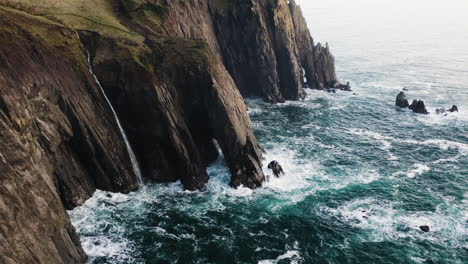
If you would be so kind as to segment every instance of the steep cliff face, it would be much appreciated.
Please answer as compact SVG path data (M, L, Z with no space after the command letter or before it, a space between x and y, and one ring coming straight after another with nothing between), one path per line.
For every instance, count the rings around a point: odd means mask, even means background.
M224 63L244 96L259 96L270 102L282 102L286 100L296 100L305 97L303 89L304 85L314 88L332 87L338 82L335 72L334 58L328 49L323 49L319 43L316 47L300 8L294 1L279 0L213 1L210 5L210 10Z
M219 156L214 141L218 143L233 174L232 185L237 187L241 184L254 188L261 186L263 179L260 160L260 149L251 129L251 124L246 112L246 107L232 79L204 42L174 37L150 37L142 43L119 42L114 39L95 35L83 38L95 56L93 62L95 70L123 121L132 141L146 177L158 181L175 181L180 179L186 188L192 190L202 189L207 180L206 167Z
M256 95L272 102L303 98L303 67L309 84L314 77L314 87L325 87L336 82L333 57L327 47L315 46L299 9L292 0L289 4L284 0L204 0L182 1L150 0L78 0L2 0L0 8L0 217L0 238L7 243L0 247L0 261L7 263L81 263L86 258L65 211L83 203L97 189L119 192L128 192L139 188L127 149L110 106L87 67L87 50L90 54L92 67L120 120L141 166L144 178L161 182L180 180L188 190L202 190L208 179L206 167L218 158L218 145L230 169L232 186L260 187L264 179L261 161L262 151L255 138L242 96Z
M302 67L303 67L307 86L311 88L320 89L330 87L334 87L338 82L335 70L335 60L327 43L324 49L319 42L316 46L309 30L301 9L296 3L295 0L289 0L289 7L294 23L297 45L299 49L299 56Z
M86 59L79 47L77 38L73 31L46 21L41 21L11 10L0 9L0 170L0 233L2 244L0 248L0 263L67 263L82 262L85 257L64 209L81 204L93 194L96 188L118 192L128 192L138 187L126 150L113 118L103 97L86 68Z

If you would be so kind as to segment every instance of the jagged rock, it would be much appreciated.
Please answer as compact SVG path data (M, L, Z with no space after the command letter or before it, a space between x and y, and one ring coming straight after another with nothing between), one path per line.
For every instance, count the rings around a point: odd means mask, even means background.
M349 82L346 83L348 84L342 84L338 82L336 82L333 86L334 88L345 91L351 91L351 87Z
M447 111L452 112L458 112L458 107L455 105L454 105Z
M318 89L319 85L318 75L315 67L314 50L315 45L312 37L309 30L301 9L294 0L290 0L289 3L289 7L294 25L295 29L297 48L298 46L299 57L303 70L304 68L306 81L308 87Z
M443 107L439 108L437 108L436 111L437 114L442 114L446 112L445 108Z
M422 230L424 232L429 232L430 231L430 227L426 225L422 225L424 226L419 226L420 230Z
M428 112L423 101L421 100L413 100L412 104L409 107L409 109L413 110L413 112L423 114L428 114Z
M404 92L400 92L397 97L396 100L396 106L403 108L405 108L409 107L409 103Z
M244 0L246 1L232 1L227 5L220 5L218 1L213 1L210 7L213 19L213 23L224 63L244 96L255 95L275 103L286 100L297 100L305 97L304 86L316 89L333 88L333 84L338 82L336 77L334 59L327 45L324 49L320 44L315 46L299 6L293 1L280 0L274 1ZM302 69L304 69L306 82L304 81Z
M284 173L282 166L279 163L278 161L274 160L268 164L268 169L271 169L275 177L278 177L285 174Z
M334 84L337 79L335 69L335 59L330 50L328 42L324 48L319 42L314 49L314 56L318 81L321 84L326 87L330 87L330 84Z

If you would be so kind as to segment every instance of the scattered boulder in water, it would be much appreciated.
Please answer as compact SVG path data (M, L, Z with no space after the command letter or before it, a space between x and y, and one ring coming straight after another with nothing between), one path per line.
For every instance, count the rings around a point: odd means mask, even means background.
M453 105L451 109L447 110L450 112L458 112L458 107L455 105Z
M284 175L284 172L281 165L275 160L271 162L270 162L268 166L268 169L271 169L274 175L279 178L280 175Z
M405 108L409 107L409 103L404 92L400 92L397 97L395 105L401 108Z
M414 100L410 106L409 105L409 109L413 110L413 112L423 114L428 114L428 112L425 106L424 101L420 100Z
M446 112L446 111L444 107L440 108L437 108L436 111L437 114L442 114Z
M409 91L409 89L407 88L403 88L403 91Z
M106 194L107 199L108 198L112 198L112 196L109 192L108 194Z
M429 232L430 230L429 226L425 225L421 226L418 227L424 232Z
M342 84L338 82L336 82L333 86L334 88L339 89L345 91L351 91L351 87L349 82L346 83L348 84Z

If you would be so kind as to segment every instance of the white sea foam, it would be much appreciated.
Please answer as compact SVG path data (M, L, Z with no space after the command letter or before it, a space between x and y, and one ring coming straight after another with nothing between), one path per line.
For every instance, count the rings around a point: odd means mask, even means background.
M129 249L131 248L128 242L123 239L120 241L114 241L104 236L99 236L95 237L85 237L81 239L82 245L84 250L88 256L93 257L106 257L110 258L113 257L117 257L122 260L131 258L129 253L131 253Z
M463 143L454 141L438 139L431 139L423 141L409 140L393 139L393 140L404 143L420 145L435 146L436 146L443 150L449 150L454 149L458 150L461 155L468 155L468 144Z
M468 219L465 212L467 208L467 204L455 205L448 199L437 207L435 212L427 211L408 212L400 208L400 204L390 201L380 200L373 198L364 198L350 201L336 208L323 207L321 210L325 217L333 216L338 218L342 223L366 231L366 233L360 233L358 238L364 241L370 241L374 242L403 239L408 238L418 240L428 240L432 242L456 248L468 248L468 241L464 238L468 231L468 226L465 224ZM427 225L431 228L429 233L424 233L418 227L422 225Z
M430 167L424 164L415 164L413 169L408 172L407 175L408 178L413 178L422 174L426 172L430 171Z
M269 175L269 181L265 183L264 187L282 191L289 191L306 188L310 185L307 179L313 177L317 167L318 167L318 163L314 164L301 162L296 156L297 154L293 151L284 147L278 147L266 152L265 157L266 163L264 167L264 171L265 175ZM273 160L277 160L281 165L286 174L286 175L276 178L273 174L271 170L266 167L267 163Z
M445 106L428 106L427 109L429 113L428 115L417 115L417 119L421 122L428 125L444 125L462 123L468 122L468 109L465 107L460 107L459 112L455 112L453 113L447 112L443 114L437 114L436 111L439 107L440 108ZM450 107L452 106L446 105L445 107Z
M291 264L296 264L300 262L301 257L299 252L295 250L288 250L287 252L279 256L275 259L260 260L258 263L259 264L274 264L278 263L283 260L289 259Z
M373 131L361 129L351 128L348 132L354 135L357 135L363 137L372 139L376 141L381 145L380 148L381 149L387 152L388 156L389 156L389 160L395 160L399 159L391 152L392 145L390 141L391 140L393 140L393 138L388 136L380 135L382 134Z

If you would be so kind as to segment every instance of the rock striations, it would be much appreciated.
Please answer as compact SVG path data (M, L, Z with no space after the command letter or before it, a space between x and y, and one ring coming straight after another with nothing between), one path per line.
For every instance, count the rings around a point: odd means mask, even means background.
M222 152L232 174L231 186L260 187L265 179L261 162L262 150L255 138L242 96L259 96L270 102L301 99L306 95L302 87L324 88L337 87L333 56L327 46L315 45L299 8L293 0L221 0L168 1L164 0L62 0L2 0L0 4L0 182L0 263L82 263L87 260L65 210L81 205L98 189L125 193L139 188L138 180L115 117L87 66L87 50L90 54L92 67L126 132L145 179L160 182L180 181L188 190L202 190L208 179L206 167L218 157L218 147Z

